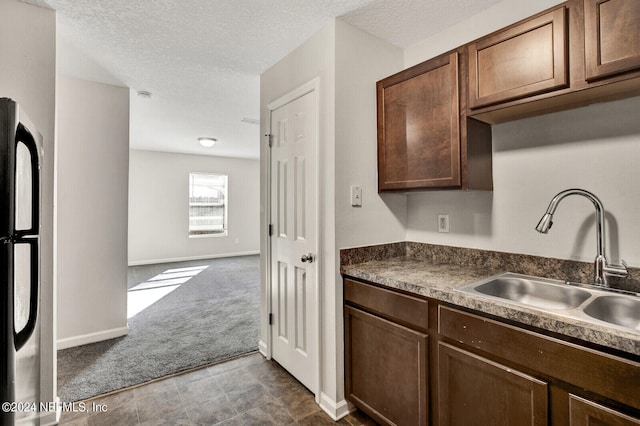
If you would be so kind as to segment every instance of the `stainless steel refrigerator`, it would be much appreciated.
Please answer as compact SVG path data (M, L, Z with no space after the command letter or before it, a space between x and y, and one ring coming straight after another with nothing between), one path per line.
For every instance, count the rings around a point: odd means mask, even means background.
M7 425L25 422L37 415L40 401L40 325L38 316L40 292L39 286L40 178L41 150L42 138L16 102L6 98L0 98L0 381L0 401L3 405L0 411L0 425Z

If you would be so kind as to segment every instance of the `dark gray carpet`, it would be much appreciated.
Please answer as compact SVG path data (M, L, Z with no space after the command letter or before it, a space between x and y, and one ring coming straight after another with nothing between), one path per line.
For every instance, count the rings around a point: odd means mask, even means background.
M129 320L129 335L120 338L58 351L58 393L63 402L72 402L155 379L163 376L234 357L257 349L259 337L260 286L259 267L259 256L247 256L136 267L130 267L130 288L168 269L204 265L208 267L175 290Z

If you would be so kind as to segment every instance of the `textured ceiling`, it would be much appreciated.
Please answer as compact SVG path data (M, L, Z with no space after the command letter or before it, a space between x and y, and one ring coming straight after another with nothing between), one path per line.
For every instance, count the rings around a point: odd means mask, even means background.
M258 125L240 121L244 118L259 119L259 75L336 17L401 47L410 45L495 4L500 0L135 0L24 0L30 3L56 10L58 18L58 71L64 75L124 86L131 88L131 148L257 159L259 153L260 130ZM200 136L213 136L220 141L211 149L200 148L196 140ZM151 99L142 99L135 94L140 90L152 92Z
M370 4L346 13L340 18L358 28L400 47L407 47L485 10L502 0L374 0Z

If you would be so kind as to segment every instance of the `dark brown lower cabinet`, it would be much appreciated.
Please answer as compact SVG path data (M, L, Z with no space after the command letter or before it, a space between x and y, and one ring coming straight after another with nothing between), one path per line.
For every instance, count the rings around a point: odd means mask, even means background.
M502 426L521 425L542 426L547 424L548 414L548 388L547 383L513 369L450 345L440 342L438 346L438 402L439 422L440 426L464 426L468 425L483 426Z
M386 425L493 426L546 426L640 426L640 357L587 346L578 341L547 335L540 331L523 329L516 323L511 323L434 300L346 278L345 283L345 370L346 398L380 423Z
M633 418L621 413L593 402L571 394L569 398L570 408L570 426L599 426L603 425L616 426L636 426L640 425L640 420Z
M427 335L348 306L345 308L346 376L346 388L347 398L372 417L383 424L398 425L428 425L428 386L427 379L428 357L427 350L428 340Z

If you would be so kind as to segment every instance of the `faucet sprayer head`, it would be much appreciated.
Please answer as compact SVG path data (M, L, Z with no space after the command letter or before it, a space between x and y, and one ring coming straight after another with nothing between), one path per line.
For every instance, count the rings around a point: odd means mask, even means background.
M553 223L552 218L553 220L553 215L547 212L543 216L540 220L536 227L536 231L541 232L539 233L547 234Z

